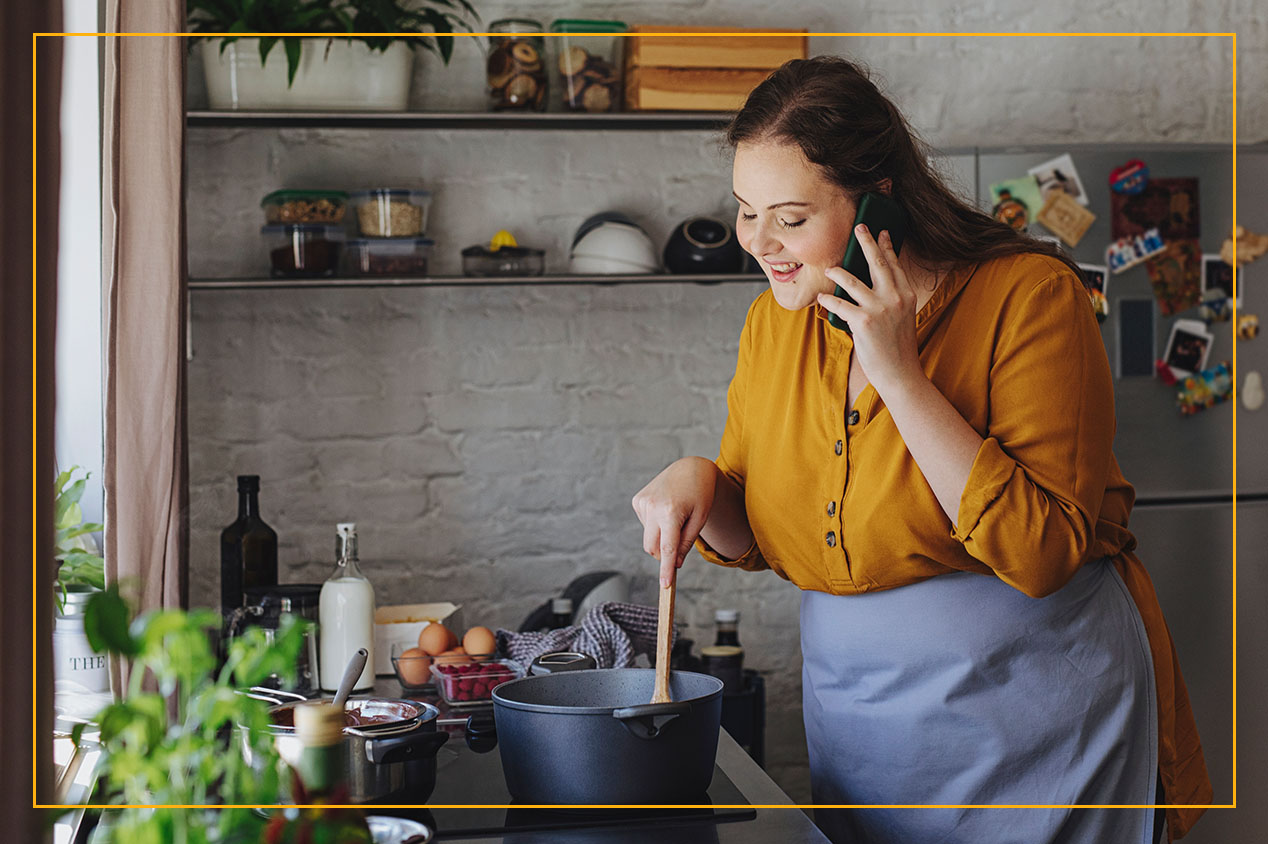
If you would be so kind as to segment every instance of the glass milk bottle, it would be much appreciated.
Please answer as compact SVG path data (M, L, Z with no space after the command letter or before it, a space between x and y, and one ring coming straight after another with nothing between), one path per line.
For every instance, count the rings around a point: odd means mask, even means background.
M358 562L356 530L354 523L339 523L337 527L336 553L338 562L335 572L322 586L319 603L320 652L319 657L319 678L323 689L333 692L343 676L348 663L358 649L365 648L369 655L364 669L354 686L354 691L372 690L374 679L374 624L375 602L373 587L361 571Z

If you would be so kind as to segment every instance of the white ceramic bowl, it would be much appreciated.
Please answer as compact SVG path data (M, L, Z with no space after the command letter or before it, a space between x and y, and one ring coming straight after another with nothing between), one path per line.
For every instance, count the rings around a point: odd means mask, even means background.
M569 270L575 274L644 274L659 272L660 264L658 252L650 238L641 228L620 222L608 221L591 228L572 247Z

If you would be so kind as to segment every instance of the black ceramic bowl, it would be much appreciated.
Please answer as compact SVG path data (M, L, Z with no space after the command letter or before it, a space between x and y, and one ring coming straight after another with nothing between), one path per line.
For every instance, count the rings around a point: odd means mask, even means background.
M713 274L738 273L743 270L745 254L728 223L710 217L692 217L676 227L666 243L663 253L663 263L672 274Z

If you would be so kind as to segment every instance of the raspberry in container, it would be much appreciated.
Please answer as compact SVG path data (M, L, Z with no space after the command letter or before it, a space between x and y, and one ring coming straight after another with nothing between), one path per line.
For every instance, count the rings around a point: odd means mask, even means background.
M431 667L433 678L440 696L447 705L453 708L474 706L491 702L493 689L502 683L523 677L525 673L523 667L514 661L493 659L485 662L443 662L438 659Z

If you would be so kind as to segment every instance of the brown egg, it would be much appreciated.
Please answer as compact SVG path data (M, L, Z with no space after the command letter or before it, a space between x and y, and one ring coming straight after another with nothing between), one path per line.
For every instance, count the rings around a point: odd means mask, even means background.
M462 647L469 654L481 658L486 658L494 653L496 649L496 640L495 635L488 627L477 626L469 629L463 637Z
M402 683L411 686L422 686L430 680L432 658L419 648L411 648L402 652L397 658L397 673Z
M446 651L436 656L435 660L437 664L467 664L473 661L463 648L457 647Z
M452 648L457 639L452 632L442 624L432 623L424 627L419 636L418 646L428 654L434 656Z

